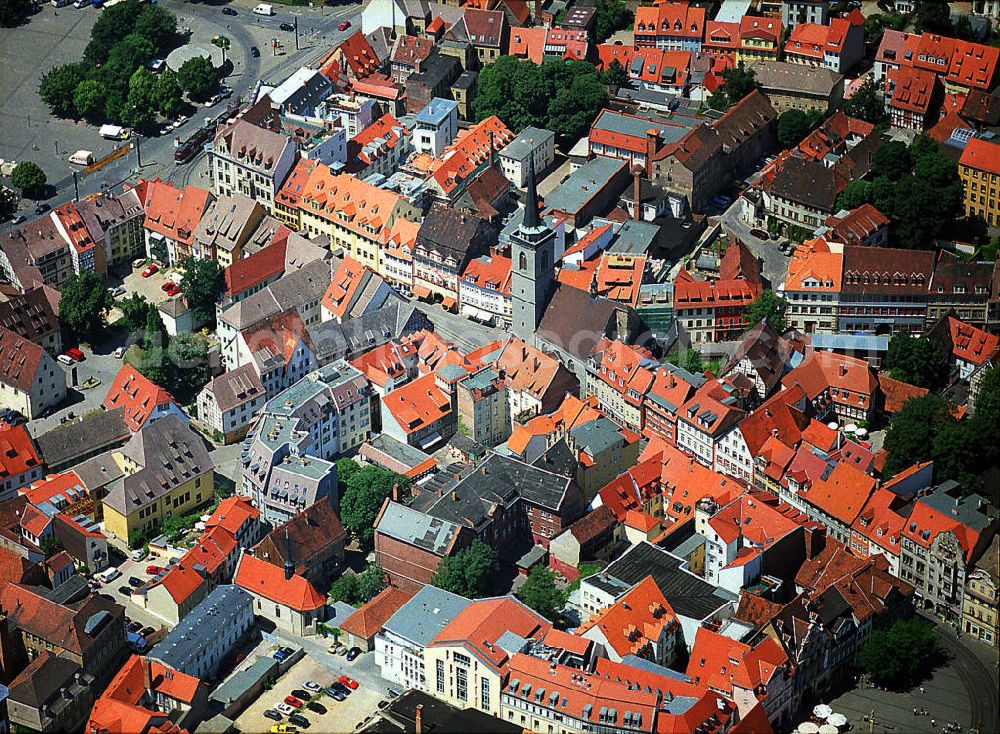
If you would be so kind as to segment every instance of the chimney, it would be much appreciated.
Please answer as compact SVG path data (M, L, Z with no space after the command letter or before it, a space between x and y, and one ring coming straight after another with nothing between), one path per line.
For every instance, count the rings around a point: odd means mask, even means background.
M398 483L394 483L391 490L391 498L393 502L399 503L401 500L401 493L400 488Z
M457 502L458 500L457 491L453 490L452 490L451 494L451 498L453 502Z
M295 566L291 556L292 556L290 539L287 525L286 523L285 532L285 549L284 572L284 576L285 580L290 580L294 574Z
M415 708L415 734L422 734L422 711L423 705L419 703Z
M641 185L641 177L643 170L641 166L636 165L632 167L632 171L634 182L634 190L633 194L634 198L634 208L633 219L638 222L641 218L641 199L640 195Z

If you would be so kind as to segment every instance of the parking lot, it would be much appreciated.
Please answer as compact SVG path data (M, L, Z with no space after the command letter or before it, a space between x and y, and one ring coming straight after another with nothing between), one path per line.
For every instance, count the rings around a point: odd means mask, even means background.
M275 722L263 715L265 710L272 709L294 690L303 690L303 684L310 680L324 687L333 683L338 677L313 656L307 654L278 679L272 688L265 693L236 719L236 727L243 732L267 732ZM303 708L299 711L310 723L310 730L321 732L351 732L374 711L382 697L378 692L361 684L341 703L323 693L314 695L311 699L327 710L321 714ZM270 654L276 649L274 645L264 648L259 654ZM282 717L284 722L288 724L288 717Z

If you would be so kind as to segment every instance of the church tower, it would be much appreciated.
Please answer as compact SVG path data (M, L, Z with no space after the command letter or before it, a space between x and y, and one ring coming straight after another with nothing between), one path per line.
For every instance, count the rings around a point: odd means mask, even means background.
M555 233L540 216L535 181L534 163L532 154L528 162L528 177L525 212L522 224L512 238L511 254L512 262L511 290L512 296L512 328L514 335L529 344L534 344L534 335L550 298L555 284L554 258L555 248Z

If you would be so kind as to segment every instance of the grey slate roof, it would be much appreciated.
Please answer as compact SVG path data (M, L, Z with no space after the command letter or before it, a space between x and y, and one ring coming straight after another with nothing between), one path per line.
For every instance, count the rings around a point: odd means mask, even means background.
M509 158L518 161L525 161L530 153L549 139L554 139L555 133L545 129L529 126L500 151L500 156Z
M206 639L217 634L219 627L218 619L235 617L243 606L251 607L253 602L251 595L240 587L230 584L223 584L214 589L171 630L151 652L149 656L181 672L191 669L190 665L202 652L206 645Z
M376 310L339 324L332 320L308 326L307 331L314 348L317 360L321 365L340 358L349 359L360 353L398 338L432 326L426 316L411 303L391 299L387 304Z
M425 514L399 503L390 501L381 515L376 526L377 532L398 539L439 556L444 556L450 548L460 529L457 524Z
M36 440L43 457L50 470L54 470L78 457L109 448L128 439L131 434L124 421L124 408L119 407L114 410L91 414L79 421L60 426L38 436Z
M552 209L572 213L577 212L612 180L627 164L624 160L603 156L597 156L571 174L569 178L545 197L544 204L546 210Z
M737 600L736 596L707 582L699 577L680 568L682 560L644 541L631 548L599 574L586 580L618 596L650 575L669 604L679 615L698 620L703 619L728 602Z
M440 589L428 584L422 588L390 617L382 627L387 630L421 647L426 647L441 631L450 622L472 602L468 599Z

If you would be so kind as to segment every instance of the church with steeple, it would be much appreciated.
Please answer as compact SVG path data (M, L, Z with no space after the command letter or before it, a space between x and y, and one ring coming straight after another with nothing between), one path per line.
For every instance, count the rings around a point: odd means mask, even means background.
M555 245L556 235L540 215L536 186L533 156L529 156L525 210L522 224L512 236L511 253L512 262L511 279L512 314L512 330L514 335L529 344L536 344L535 334L556 285L555 270Z

